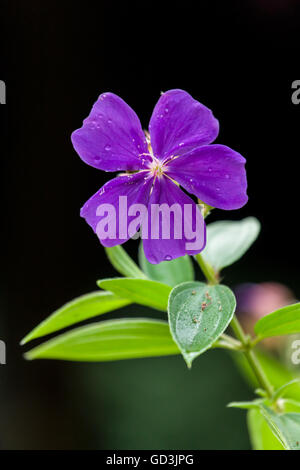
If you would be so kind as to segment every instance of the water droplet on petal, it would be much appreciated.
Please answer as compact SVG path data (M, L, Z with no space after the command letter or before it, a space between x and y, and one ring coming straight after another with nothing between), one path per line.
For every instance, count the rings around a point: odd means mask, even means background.
M228 179L230 178L230 175L229 174L225 174L225 178Z
M164 258L165 261L171 261L172 260L172 256L170 255L166 255Z
M167 112L169 111L167 107L165 109L165 113L169 113Z
M111 150L111 146L110 145L106 145L105 148L106 151L110 151Z
M179 147L183 146L184 144L184 142L180 142L182 143L179 143Z
M210 172L212 172L212 168L209 167L208 170L208 172L212 173Z
M107 123L110 124L112 124L112 120L110 119L108 119Z

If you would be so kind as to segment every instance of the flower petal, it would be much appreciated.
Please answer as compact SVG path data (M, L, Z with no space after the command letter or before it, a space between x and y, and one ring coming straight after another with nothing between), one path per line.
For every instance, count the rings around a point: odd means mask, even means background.
M149 153L145 136L138 118L134 111L119 97L112 93L105 93L100 95L93 107L89 116L83 122L83 126L79 129L73 132L71 139L75 149L84 162L98 169L109 171L134 171L147 167L147 161L151 161L150 155L143 155Z
M149 125L149 130L151 138L151 142L154 154L157 158L164 159L172 155L182 155L193 148L213 142L217 136L219 131L219 125L217 120L209 109L199 102L195 100L186 91L175 89L163 93L155 107Z
M114 178L108 182L95 194L88 200L82 208L80 214L93 229L102 244L108 247L118 245L123 243L130 238L128 231L129 224L136 218L133 216L127 216L127 210L134 204L142 204L147 208L150 192L153 182L153 177L147 172L142 171L132 175L125 175ZM109 233L110 238L106 237Z
M245 167L246 160L238 153L228 147L221 145L211 145L198 148L180 157L170 161L167 165L166 173L190 193L196 195L199 199L207 204L220 209L230 210L237 209L245 205L248 199L246 192L247 188L247 183Z
M145 255L150 263L155 264L180 257L186 254L195 255L204 249L206 241L206 230L204 220L195 202L167 177L157 177L154 184L152 192L150 196L148 210L148 239L145 238L145 232L143 224L143 243ZM157 205L160 205L162 212L159 214ZM170 229L168 233L168 222ZM171 210L173 205L174 212Z

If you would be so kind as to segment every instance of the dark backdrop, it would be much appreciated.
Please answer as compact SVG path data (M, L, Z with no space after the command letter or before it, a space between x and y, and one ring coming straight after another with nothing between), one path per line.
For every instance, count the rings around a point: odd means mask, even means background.
M80 294L95 289L95 279L114 274L95 235L78 214L81 206L110 176L84 164L72 148L69 134L79 127L99 94L108 90L118 94L134 108L145 128L160 92L172 88L183 88L212 109L222 126L218 141L240 151L248 160L249 202L241 211L227 213L216 211L211 218L240 218L253 214L261 220L263 228L259 241L234 270L227 271L226 282L274 280L290 285L298 296L299 291L298 208L299 174L298 170L300 106L292 105L290 84L299 77L299 2L266 0L179 2L118 2L11 0L2 3L1 28L1 77L7 84L7 104L1 107L1 163L4 168L2 210L3 225L0 336L7 343L7 366L0 366L1 429L0 444L4 448L165 448L248 448L243 414L225 409L226 401L248 397L248 390L241 382L228 357L213 351L200 358L191 372L187 372L180 358L148 360L99 365L68 364L56 362L25 363L18 342L29 330L61 304ZM128 314L151 314L144 309L127 309ZM226 432L226 419L232 423L232 433ZM130 242L127 247L133 254L137 245ZM218 401L217 405L209 404L213 396Z

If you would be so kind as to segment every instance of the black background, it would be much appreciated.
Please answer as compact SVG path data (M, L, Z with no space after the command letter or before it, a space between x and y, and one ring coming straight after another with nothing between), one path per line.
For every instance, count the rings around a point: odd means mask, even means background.
M46 421L53 428L48 437L20 438L1 438L11 447L42 446L89 447L91 432L84 437L84 418L74 404L66 404L66 394L55 386L66 374L64 367L55 363L25 364L18 342L30 329L61 304L80 294L94 289L96 279L114 274L95 235L79 215L80 206L111 176L85 165L73 150L70 140L70 133L80 126L99 94L112 90L134 108L146 129L153 108L161 92L173 88L185 89L211 109L220 122L220 134L217 141L235 149L247 158L249 203L240 212L214 212L211 220L222 218L238 219L250 215L258 216L263 227L260 239L229 278L233 282L243 280L258 281L271 279L290 285L296 294L300 292L298 267L300 259L298 244L299 142L300 107L291 103L291 83L299 77L299 2L266 0L179 2L101 2L15 0L2 2L0 79L5 80L7 87L7 104L1 107L1 158L4 192L1 207L3 240L2 247L2 303L1 335L8 345L8 365L0 370L7 395L16 393L16 405L12 403L7 416L15 410L15 420L31 419L26 406L26 393L39 399L44 392L49 405L38 429L44 429ZM67 436L62 440L54 438L56 423L50 416L54 411L62 416L61 424ZM131 241L127 247L134 256L136 245ZM79 426L82 432L73 434Z

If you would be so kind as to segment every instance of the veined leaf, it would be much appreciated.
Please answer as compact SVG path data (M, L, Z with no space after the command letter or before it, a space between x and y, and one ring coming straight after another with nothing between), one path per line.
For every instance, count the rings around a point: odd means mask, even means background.
M63 334L33 349L25 354L26 359L57 359L75 361L111 361L125 359L161 356L179 354L179 351L170 334L167 322L139 318L141 319L134 319L109 320L78 328Z
M118 272L126 277L135 278L146 278L145 274L143 273L132 259L127 253L122 246L118 245L113 247L105 247L106 253L112 265Z
M106 290L108 290L123 298L125 298L135 303L151 307L158 310L167 311L168 297L171 291L171 287L165 284L156 281L140 279L122 278L113 278L111 279L106 279L97 281L98 286Z
M207 243L203 252L201 253L203 257L213 268L217 272L223 268L232 264L244 255L256 239L260 230L260 223L255 217L249 217L239 221L219 221L212 223L207 226Z
M148 278L165 283L172 287L184 282L194 280L194 270L191 258L187 255L173 260L168 261L164 261L159 264L151 264L145 257L142 243L140 243L139 250L139 262L142 269Z
M262 339L268 337L291 334L300 333L300 303L296 303L279 309L263 317L256 323L255 328L255 332L261 340Z
M21 342L22 345L34 339L64 328L71 325L93 317L102 314L112 311L130 304L130 300L120 298L110 292L101 292L97 291L79 297L67 303L53 313L30 332Z
M300 413L276 413L270 408L262 404L260 408L262 414L266 420L270 427L273 433L281 443L285 449L290 450L300 450Z
M168 308L170 328L173 337L180 349L189 368L194 358L195 358L212 346L213 344L225 330L229 324L233 316L236 305L236 301L233 293L228 287L221 285L215 285L211 286L200 282L188 282L175 287L170 294Z
M273 433L261 412L260 409L250 409L247 414L247 421L248 429L253 450L284 450L283 446Z

